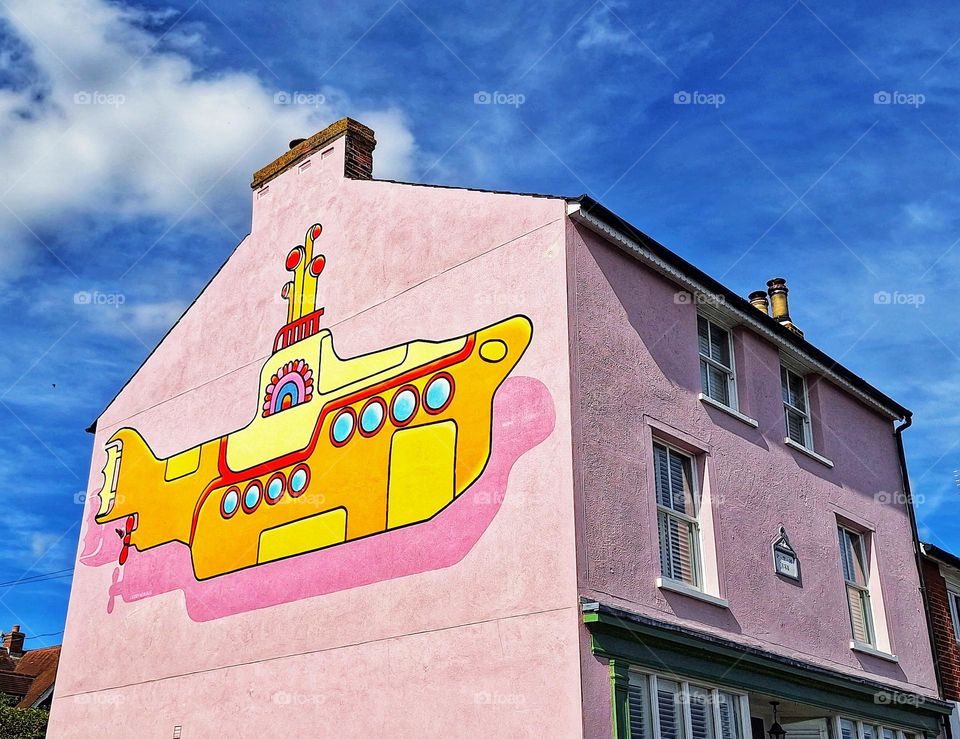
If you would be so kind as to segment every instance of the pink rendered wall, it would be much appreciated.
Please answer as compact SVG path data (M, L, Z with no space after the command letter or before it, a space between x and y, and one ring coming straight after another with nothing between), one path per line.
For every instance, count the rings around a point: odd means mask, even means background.
M742 326L734 332L741 411L760 422L757 430L697 401L700 390L695 304L675 300L678 287L591 232L569 224L572 347L575 480L580 593L586 597L837 670L901 684L920 693L935 695L935 678L922 607L907 510L892 496L874 496L902 489L892 425L824 379L811 387L819 451L835 463L833 470L786 447L777 348ZM707 451L721 596L729 601L728 610L655 587L660 570L652 477L651 426L665 427ZM837 515L874 528L885 614L897 665L853 652L838 555ZM591 655L588 634L581 628L584 715L586 736L610 736L610 680L607 665ZM803 588L779 579L773 571L770 545L783 524L802 562Z
M328 259L317 296L341 356L348 357L417 339L438 340L458 336L520 312L534 322L534 341L496 397L510 424L528 425L529 418L508 415L535 391L538 439L503 473L500 505L480 537L457 563L273 605L265 578L200 592L157 584L170 576L158 566L140 581L143 591L108 597L117 566L94 557L76 568L50 726L50 737L113 735L168 738L179 723L185 738L219 736L576 736L581 731L577 600L571 466L564 201L343 179L343 138L324 159L318 151L306 172L295 167L270 183L265 195L254 193L253 229L222 270L102 416L94 439L88 505L101 484L105 440L121 426L134 425L162 457L244 426L260 406L258 374L287 310L277 294L287 277L282 259L313 222L323 223L322 250ZM261 608L236 607L262 586ZM87 510L80 548L84 553L93 527ZM332 566L315 552L309 567Z

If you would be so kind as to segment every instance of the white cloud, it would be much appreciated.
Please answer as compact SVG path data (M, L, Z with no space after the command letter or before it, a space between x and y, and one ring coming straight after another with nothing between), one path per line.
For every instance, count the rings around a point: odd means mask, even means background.
M143 333L149 336L165 332L180 318L187 306L182 302L173 300L153 303L144 303L131 306L129 310L129 323L132 330L138 333Z
M906 213L912 224L923 227L938 227L942 226L945 220L944 215L939 209L928 203L909 202L905 206Z
M46 555L49 549L60 540L60 536L49 533L34 532L31 536L31 555L35 558L39 559Z
M371 111L359 114L358 118L375 131L377 143L374 160L374 173L376 177L384 179L410 179L413 168L413 162L416 151L416 147L413 135L409 128L406 117L401 110L392 108L385 111Z
M632 39L635 45L639 45L633 37L631 30L623 24L621 20L613 15L612 10L599 10L591 13L584 19L581 33L577 41L577 47L582 50L589 50L597 48L612 52L623 53L636 53L636 48L630 43Z
M0 234L6 245L0 253L0 269L8 272L24 263L24 245L39 248L31 233L78 214L108 213L112 217L155 215L177 219L193 205L195 214L241 193L252 171L279 154L288 139L306 136L350 111L349 101L336 94L337 105L304 106L274 104L275 90L268 89L252 74L241 72L206 73L194 52L199 52L201 41L197 24L189 24L161 38L159 23L170 18L166 11L146 11L95 0L8 0L0 5L0 17L24 53L3 52L0 68L14 68L26 84L0 90L0 162L6 174L0 188ZM377 172L381 177L408 178L416 145L401 111L390 109L362 114L378 135Z
M0 562L6 572L21 573L32 569L38 572L50 571L62 566L69 566L75 539L71 531L58 532L49 530L49 523L42 520L42 517L34 513L13 511L8 513L0 523L0 531L4 545L0 550Z

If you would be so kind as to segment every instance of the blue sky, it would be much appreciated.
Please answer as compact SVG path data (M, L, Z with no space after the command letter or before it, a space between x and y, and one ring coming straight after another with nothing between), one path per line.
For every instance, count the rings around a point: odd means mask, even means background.
M782 274L791 286L791 314L810 340L915 412L915 425L905 435L922 536L942 547L960 551L960 522L953 514L960 486L960 332L955 295L960 264L960 6L945 2L831 4L822 0L650 4L555 2L548 7L502 2L451 4L404 0L272 4L207 0L135 4L89 0L0 0L0 326L7 344L0 356L0 475L5 492L0 527L0 583L72 567L93 438L84 431L249 229L249 174L283 151L289 138L308 135L345 114L367 123L377 131L376 176L474 187L567 194L587 192L743 295ZM60 641L70 576L0 588L0 629L21 622L35 647ZM480 92L501 93L491 105L474 102ZM83 292L98 295L89 305L74 301Z

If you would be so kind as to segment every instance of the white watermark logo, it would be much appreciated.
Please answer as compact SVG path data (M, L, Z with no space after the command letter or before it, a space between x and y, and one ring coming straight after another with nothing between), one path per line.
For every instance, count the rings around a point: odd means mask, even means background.
M124 104L126 99L124 95L119 93L109 93L98 91L79 91L74 94L74 103L78 105L104 105L118 107Z
M724 305L726 301L724 296L704 293L692 293L685 290L680 290L674 293L674 303L680 305L685 305L689 304L698 305L706 305L719 306Z
M325 97L323 94L314 92L288 91L277 91L274 95L274 104L279 105L296 105L318 107L325 104Z
M673 98L674 104L681 105L706 105L718 108L726 102L726 98L724 94L720 93L707 93L699 91L690 92L681 90L674 93Z
M891 292L887 291L879 291L874 294L874 303L877 305L905 305L917 308L924 304L926 299L925 294L921 293L902 293L898 291Z
M889 705L917 707L925 703L925 697L916 694L885 691L881 691L874 694L874 702L878 705Z
M876 91L873 96L874 105L902 105L917 108L926 102L925 94L919 93L909 93L898 91L889 92L887 91Z
M523 694L509 693L511 694L485 691L474 693L474 703L478 705L511 705L516 706L525 704L525 697Z
M474 103L480 105L507 105L517 108L525 103L526 99L522 93L509 93L497 91L491 92L483 91L479 91L473 94Z
M325 700L324 694L313 694L293 693L285 691L278 691L271 696L271 700L275 705L290 706L298 706L314 704L323 704Z
M884 504L906 505L912 501L914 504L921 505L925 502L925 497L921 494L915 494L908 497L904 492L898 491L888 492L884 490L874 494L874 499L877 503Z
M125 303L125 295L121 293L102 292L95 290L93 291L79 291L74 293L73 300L74 304L79 305L103 305L112 306L118 308Z

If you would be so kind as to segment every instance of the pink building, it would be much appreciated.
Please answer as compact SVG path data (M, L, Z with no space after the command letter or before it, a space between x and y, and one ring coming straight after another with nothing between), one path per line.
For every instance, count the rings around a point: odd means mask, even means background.
M898 437L910 412L810 345L788 318L785 285L773 279L768 292L739 297L592 200L418 185L372 180L373 131L346 118L293 148L254 176L252 231L97 421L85 517L50 725L50 736L130 735L139 737L528 736L736 739L779 735L841 739L908 739L937 734L950 707L939 699L918 567L918 548Z

